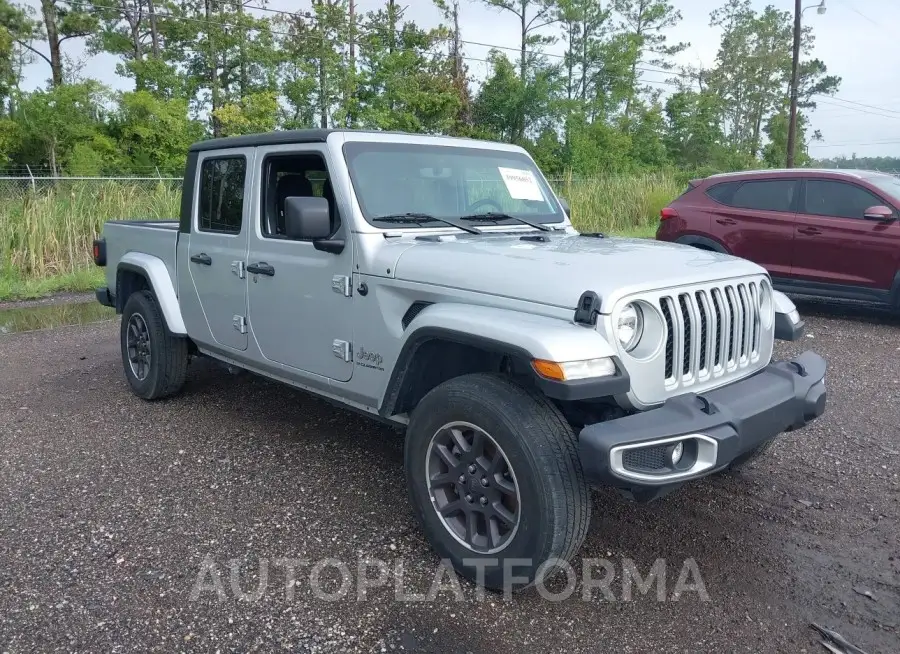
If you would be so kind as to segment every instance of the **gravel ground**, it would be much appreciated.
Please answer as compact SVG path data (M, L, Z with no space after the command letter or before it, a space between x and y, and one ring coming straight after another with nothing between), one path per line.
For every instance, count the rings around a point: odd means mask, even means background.
M710 652L825 652L808 627L810 621L829 626L871 654L900 652L900 434L900 323L874 311L804 303L810 337L778 347L781 357L814 348L829 359L829 409L821 421L782 437L767 457L741 474L705 479L650 505L633 505L604 490L594 492L592 529L573 567L580 579L587 558L605 558L617 573L608 598L579 584L569 600L547 602L535 589L509 599L460 584L461 599L414 523L405 493L401 440L395 431L252 375L232 376L209 362L194 363L184 394L168 401L146 404L131 395L122 376L115 322L0 337L0 651L321 651L519 652L523 651ZM630 562L645 576L658 558L665 558L666 583L645 594L623 582ZM359 561L369 558L388 564L387 586L372 588L359 598ZM323 591L339 594L339 570L314 564L330 557L346 565L348 595L331 600L312 592L310 570L322 571ZM672 598L687 559L694 560L709 600L694 588ZM433 601L397 601L397 592L426 594L436 578L442 585ZM298 559L295 581L288 584L285 560ZM366 576L375 579L379 570L370 562Z

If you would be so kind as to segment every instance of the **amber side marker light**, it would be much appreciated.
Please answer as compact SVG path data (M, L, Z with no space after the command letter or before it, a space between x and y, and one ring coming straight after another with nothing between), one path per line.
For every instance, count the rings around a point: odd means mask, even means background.
M610 357L597 358L577 361L557 362L547 360L533 359L532 366L537 374L546 379L557 381L573 381L585 379L611 376L616 374L615 364Z

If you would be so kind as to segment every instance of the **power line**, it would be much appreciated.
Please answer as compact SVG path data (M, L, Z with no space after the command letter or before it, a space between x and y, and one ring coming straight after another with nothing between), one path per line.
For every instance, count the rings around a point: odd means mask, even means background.
M857 142L835 143L828 144L810 143L807 147L816 147L820 148L835 147L864 146L900 144L900 139L896 139L894 140L890 140L866 142Z
M886 114L879 113L872 111L842 104L835 103L824 100L816 100L817 104L819 103L852 111L864 114L876 116L884 118L895 119L900 120L900 115Z
M857 102L844 99L837 96L817 96L820 97L828 97L835 100L849 104L885 112L892 113L900 115L900 111L895 110L877 106Z
M880 27L882 26L874 20L865 15L859 11L847 0L842 0L843 4L849 9L867 21Z
M252 26L180 15L169 12L156 12L156 18L175 20L225 28L244 29L249 31L266 32L275 35L290 37L296 37L294 33L273 29L273 25ZM900 117L900 111L853 101L833 96L819 96L826 97L851 105L896 115L886 115L822 100L817 101L823 104L830 105L861 113L887 118ZM309 12L291 12L233 0L212 0L221 5L268 12L298 18L313 19L314 15ZM118 12L124 16L127 10L121 6L94 3L89 7L70 0L63 0L72 6L88 12L99 13L104 10ZM661 74L693 80L694 76L688 73L646 66L635 66L635 71ZM520 52L521 48L462 39L458 39L460 43L500 50ZM404 33L402 29L383 28L363 30L358 28L358 34L363 37L377 35L384 36L386 32ZM642 80L643 83L667 86L681 86L677 83L666 80ZM304 39L315 40L324 40L327 35L317 32L304 35ZM531 51L532 54L565 60L565 55ZM491 63L490 60L463 55L459 55L461 59L482 63ZM436 38L437 43L447 43L452 37ZM436 56L444 53L427 52Z

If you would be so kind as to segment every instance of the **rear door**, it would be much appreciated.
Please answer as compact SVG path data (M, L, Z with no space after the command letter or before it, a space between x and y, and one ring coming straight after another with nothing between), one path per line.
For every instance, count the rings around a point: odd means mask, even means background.
M246 350L248 346L247 319L247 281L244 269L248 248L250 188L251 170L254 152L252 148L245 148L204 153L199 157L195 182L196 193L192 215L192 223L186 268L211 337L216 344L237 350ZM181 269L179 277L186 272Z
M725 182L710 187L706 193L712 200L710 230L733 254L757 263L767 269L772 276L788 276L791 266L791 253L799 185L799 180L788 178Z
M805 180L802 195L803 202L797 221L792 276L798 279L824 284L861 287L877 291L890 290L896 270L897 253L900 248L900 224L896 221L874 221L863 218L865 210L878 204L894 208L890 202L857 184L840 180L811 178Z

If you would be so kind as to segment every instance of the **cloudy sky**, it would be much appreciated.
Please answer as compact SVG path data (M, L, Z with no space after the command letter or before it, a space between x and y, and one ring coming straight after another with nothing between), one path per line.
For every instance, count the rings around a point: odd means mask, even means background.
M822 102L812 116L812 127L822 132L825 141L812 145L811 154L819 157L857 154L861 156L889 155L900 156L900 42L896 34L900 25L900 0L826 0L827 12L820 16L813 7L804 13L804 22L814 27L816 39L814 55L825 62L831 74L839 75L843 80L837 96ZM671 0L681 11L683 21L670 34L670 40L690 42L691 46L678 57L681 62L709 66L713 63L719 42L718 32L709 26L709 14L724 0ZM461 18L462 37L468 41L514 48L518 40L516 20L512 14L487 7L478 0L463 0ZM441 18L430 0L399 0L406 9L406 17L426 26L435 25ZM112 58L99 57L87 63L84 74L96 77L116 88L128 88L131 82L115 78ZM476 60L486 58L489 47L467 43L465 53L471 59L468 63L474 76L483 79L488 66ZM46 63L33 63L26 71L26 88L44 85L49 73ZM307 10L310 0L270 0L268 7L288 11ZM758 10L771 3L787 10L793 7L791 0L752 0ZM384 0L357 0L358 9L363 12L385 5ZM645 82L665 80L665 74L644 73ZM77 44L70 44L67 52L74 57L82 54ZM562 53L562 45L547 49L551 53ZM821 0L804 0L804 5L816 5ZM37 7L38 0L28 0Z

